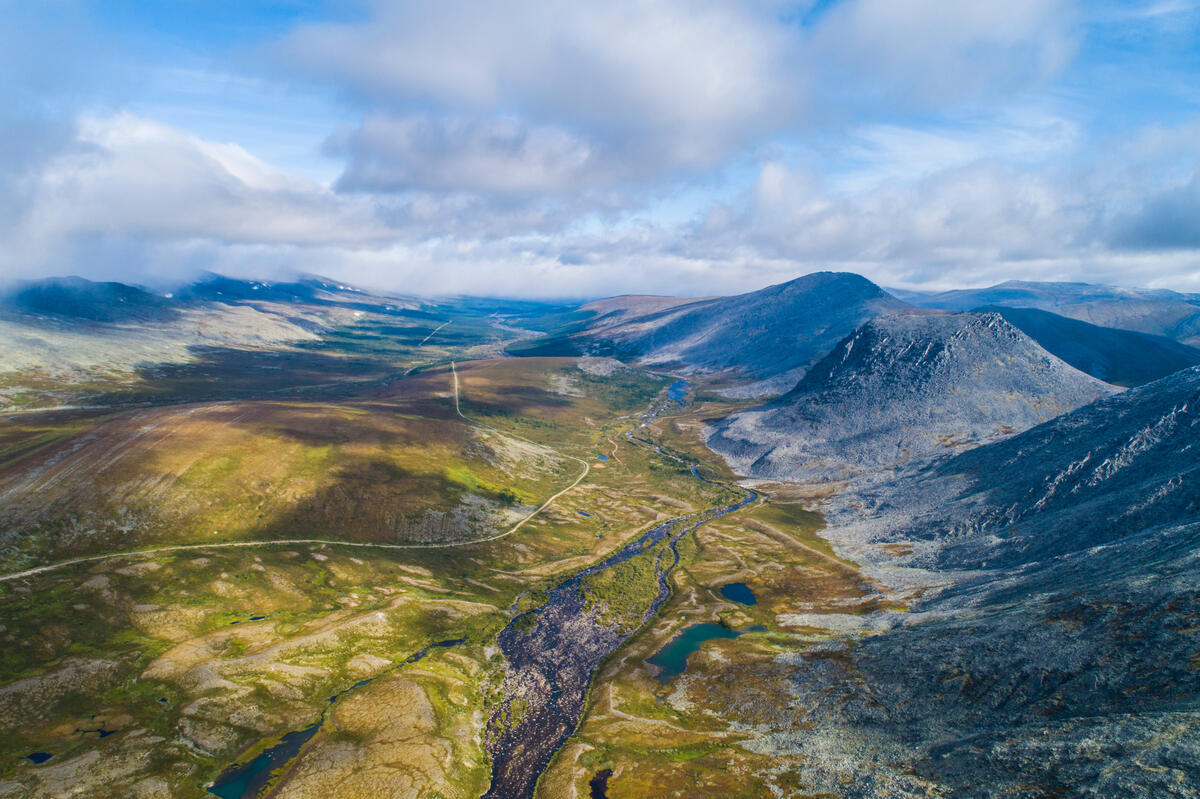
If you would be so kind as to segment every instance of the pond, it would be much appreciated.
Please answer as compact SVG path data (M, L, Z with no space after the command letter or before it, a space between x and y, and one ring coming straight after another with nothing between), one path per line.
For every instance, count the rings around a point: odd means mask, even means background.
M738 582L724 584L720 589L720 593L725 599L749 606L757 605L757 600L755 595L751 589L744 583Z
M324 711L316 721L302 729L287 733L280 738L279 742L265 750L247 763L235 765L225 770L207 790L222 799L252 799L261 793L301 751L323 726L326 716ZM422 659L433 649L452 647L464 643L466 639L460 638L435 642L407 657L400 665L412 664ZM328 698L330 706L347 694L370 683L375 678L359 681ZM393 672L389 668L376 677Z
M596 774L589 782L590 794L591 799L607 799L607 787L608 781L613 773L612 769L603 769Z
M256 797L262 789L268 785L277 768L284 766L297 756L302 748L317 732L323 722L318 721L305 728L285 734L278 744L267 749L248 763L228 770L212 785L208 788L209 792L223 799L244 799L244 797Z
M716 623L702 623L688 627L662 648L658 653L647 659L647 662L656 668L655 678L664 685L685 671L688 659L692 653L697 652L705 642L718 639L734 639L743 634Z

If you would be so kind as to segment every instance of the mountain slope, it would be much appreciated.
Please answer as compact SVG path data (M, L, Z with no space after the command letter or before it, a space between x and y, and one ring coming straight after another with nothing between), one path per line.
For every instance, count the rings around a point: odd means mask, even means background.
M917 306L934 309L962 311L985 306L1036 308L1097 325L1165 336L1190 345L1200 345L1200 298L1167 290L1133 289L1078 283L1009 281L991 287L934 293L896 291L896 295Z
M1195 576L1200 568L1200 449L1200 371L1199 366L1089 405L1004 441L983 446L890 482L855 486L827 507L828 536L840 553L870 564L877 579L899 585L905 611L857 618L853 634L791 659L793 688L788 723L766 737L766 747L804 757L811 787L853 797L959 795L1194 796L1200 749L1200 671L1196 667L1195 621L1200 615ZM808 627L832 627L840 615L803 617Z
M1185 368L1200 364L1200 350L1162 336L1098 326L1037 309L987 306L975 311L998 313L1048 351L1078 369L1106 382L1127 387L1148 383Z
M668 298L618 298L583 306L598 314L568 336L534 346L553 345L577 352L635 358L648 365L675 370L720 373L746 380L776 379L776 391L785 390L814 362L862 322L878 316L909 311L909 307L858 274L823 272L733 297L685 301Z
M178 318L179 312L175 302L137 287L114 282L94 282L77 277L64 277L22 283L0 300L0 306L7 305L19 313L50 316L70 321L113 323L121 322L160 321Z
M1095 547L1158 524L1200 520L1200 449L1194 445L1200 433L1200 366L1078 409L1008 440L968 452L934 466L900 486L880 493L877 505L892 505L897 494L904 494L909 519L888 523L888 540L911 542L914 552L906 559L915 565L961 568L1023 564Z
M732 416L710 429L708 443L742 474L792 480L841 479L858 471L880 469L1010 435L1111 393L1112 388L1076 370L1050 354L996 314L961 314L941 316L891 316L868 322L838 344L832 352L812 368L793 390L764 406Z
M156 391L164 385L166 373L190 365L244 357L248 354L305 347L310 361L335 331L345 331L373 323L397 337L408 326L418 341L441 321L398 320L415 302L371 295L314 277L278 288L277 284L212 277L164 296L122 283L99 283L77 277L53 278L19 284L0 297L0 410L93 402L113 392ZM267 361L258 374L285 374L276 362ZM324 358L326 371L333 372L345 359Z

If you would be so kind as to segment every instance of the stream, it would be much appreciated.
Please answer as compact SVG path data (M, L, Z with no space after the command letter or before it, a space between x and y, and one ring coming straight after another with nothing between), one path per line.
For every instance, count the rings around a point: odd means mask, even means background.
M678 541L702 525L752 503L758 494L743 488L744 496L737 502L673 518L649 530L605 560L582 571L550 590L545 604L514 617L499 634L497 643L510 665L503 686L504 698L489 719L484 742L493 765L491 786L482 799L530 799L538 779L554 755L575 730L582 715L590 682L603 661L643 628L670 596L669 575L679 563ZM381 676L349 686L332 697L320 717L306 727L288 733L253 759L227 768L207 790L223 799L247 799L258 796L300 752L324 725L329 710L338 700ZM589 603L587 580L667 541L655 556L654 569L657 591L638 617L623 624L604 622L595 603ZM666 400L644 417L638 429L644 428L668 407L682 405L690 386L683 380L668 388ZM648 440L636 437L631 429L626 438L654 449L658 454L687 465L693 478L712 485L722 485L701 476L695 463L689 464ZM396 668L418 661L434 648L460 645L461 639L435 642L405 659ZM604 796L607 774L602 781L593 780L592 792Z
M603 561L579 573L549 591L546 604L515 617L499 634L498 642L510 668L503 686L504 698L489 720L485 741L493 766L492 784L483 799L530 799L537 781L555 753L575 731L585 707L587 691L594 675L605 659L641 630L670 596L669 576L679 561L678 542L703 524L746 506L758 498L756 493L743 489L745 496L735 503L677 517L656 526ZM607 570L665 541L669 542L655 557L654 571L658 590L634 624L617 625L605 622L587 596L587 578ZM680 403L688 387L681 381L668 390L668 401L643 419L642 428L670 405ZM654 448L661 455L680 461L651 442L634 437L632 430L626 436ZM701 476L695 464L688 464L692 476L705 483L720 485Z

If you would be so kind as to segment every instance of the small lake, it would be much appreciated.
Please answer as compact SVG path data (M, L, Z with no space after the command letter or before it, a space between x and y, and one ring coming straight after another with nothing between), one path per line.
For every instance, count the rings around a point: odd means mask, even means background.
M607 794L607 784L609 779L613 773L612 769L603 769L596 774L589 782L590 794L590 799L608 799Z
M264 751L248 763L228 770L212 785L208 788L209 792L223 799L243 799L247 797L256 797L263 788L267 786L277 768L284 766L297 756L302 748L317 732L323 722L318 721L305 728L285 734L278 744Z
M270 747L248 762L227 768L207 790L222 799L253 799L292 761L323 726L327 716L323 712L319 718L307 727L284 734L278 743ZM400 665L412 664L422 659L435 648L448 648L464 643L466 639L460 638L433 643L406 658ZM357 682L327 699L331 706L343 696L370 683L371 679ZM392 673L394 669L387 669L378 676Z
M688 627L673 639L656 654L646 660L656 668L655 678L661 683L665 684L686 670L688 658L707 641L719 639L734 639L743 634L716 623L702 623Z
M725 599L745 605L752 606L757 604L757 600L755 594L745 583L737 582L726 584L720 587L720 593Z

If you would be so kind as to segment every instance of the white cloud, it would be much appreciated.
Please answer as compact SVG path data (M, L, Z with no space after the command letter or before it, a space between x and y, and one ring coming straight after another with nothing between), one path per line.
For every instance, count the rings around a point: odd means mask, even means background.
M483 4L454 0L435 4L399 0L374 3L368 22L309 25L296 31L276 47L277 58L321 81L332 81L371 106L389 111L419 104L452 114L515 114L532 125L556 125L646 160L657 169L708 165L749 136L772 131L793 114L803 93L803 79L787 67L795 35L755 4L674 0L556 3L543 0L511 0Z
M30 201L25 214L26 232L31 237L50 240L80 235L115 235L173 239L212 238L233 242L323 243L333 241L369 241L382 235L372 204L341 198L317 184L276 171L234 144L206 141L147 120L125 114L107 118L82 120L75 141L50 161L29 185Z
M346 156L348 162L338 187L354 191L395 192L429 189L439 191L470 191L505 194L559 192L576 185L597 167L590 146L564 129L552 126L528 127L510 116L479 121L426 116L388 117L376 115L367 118L359 128L335 136L326 144L329 152Z
M251 273L295 267L410 291L469 291L556 296L641 291L699 294L747 289L820 268L848 269L889 284L946 286L1024 276L1186 285L1198 281L1191 217L1199 206L1197 124L1151 127L1110 137L1089 127L1088 102L1053 82L1078 45L1077 1L845 0L816 9L810 0L615 0L603 2L376 0L360 22L304 25L269 48L286 81L253 76L236 89L238 113L254 115L252 96L260 84L325 98L330 87L341 93L345 118L309 120L312 145L345 162L339 179L328 184L281 170L232 125L193 128L186 113L175 128L129 112L54 116L53 137L31 144L36 135L0 124L0 158L0 212L6 271L162 274L201 267ZM1137 9L1158 20L1183 4L1143 3ZM205 77L191 67L170 72L170 84ZM294 127L287 152L301 151ZM204 109L221 91L208 86ZM298 75L322 85L296 87Z

